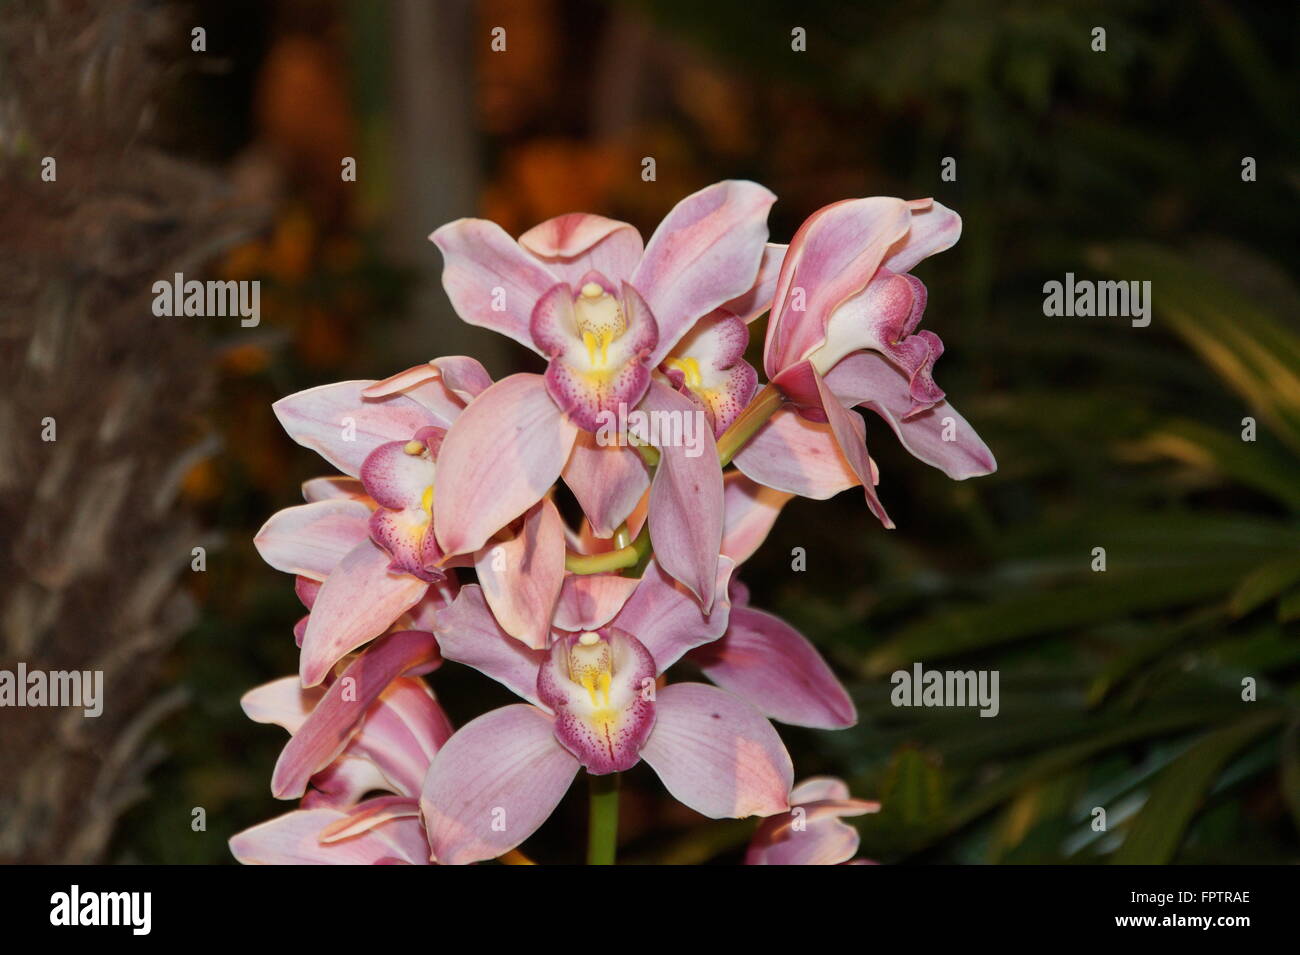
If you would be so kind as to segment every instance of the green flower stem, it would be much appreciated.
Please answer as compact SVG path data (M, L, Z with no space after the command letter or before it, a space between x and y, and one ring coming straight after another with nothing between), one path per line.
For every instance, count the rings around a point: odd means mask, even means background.
M720 466L725 468L750 439L772 416L783 405L784 397L778 389L770 383L765 385L740 415L718 440L717 444Z
M603 775L588 775L590 796L587 865L614 865L617 848L619 777L617 773Z
M586 555L567 553L565 560L565 569L572 573L582 575L601 573L633 567L642 561L650 552L650 542L648 521L631 544L608 552Z

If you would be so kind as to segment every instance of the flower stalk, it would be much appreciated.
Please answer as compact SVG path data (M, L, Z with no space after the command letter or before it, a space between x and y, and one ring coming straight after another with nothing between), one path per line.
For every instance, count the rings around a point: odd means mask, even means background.
M602 775L589 775L589 826L587 860L587 865L614 865L616 856L618 820L619 774L610 773Z

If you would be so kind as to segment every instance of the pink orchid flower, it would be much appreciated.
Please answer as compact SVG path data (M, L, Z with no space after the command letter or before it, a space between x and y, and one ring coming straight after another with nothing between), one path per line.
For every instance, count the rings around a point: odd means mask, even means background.
M771 381L796 407L779 410L735 458L736 466L759 483L820 500L852 485L862 485L869 506L886 527L893 526L874 489L880 477L866 450L863 421L848 409L867 406L886 420L911 453L957 480L992 472L997 467L992 454L971 427L947 402L931 376L934 364L944 345L933 332L917 330L927 299L925 286L909 272L922 259L951 247L960 236L960 217L930 198L913 201L878 197L834 203L813 214L800 228L784 256L774 294L765 345L764 366Z
M745 861L746 865L835 865L849 862L858 849L860 837L856 829L840 820L845 817L858 816L880 811L880 803L850 797L849 789L841 780L831 777L812 777L799 783L790 793L791 811L762 820L749 846Z
M418 366L384 381L352 381L318 387L286 397L275 404L275 412L292 439L316 451L350 477L312 481L303 489L309 503L275 513L254 539L260 554L273 567L320 583L302 638L301 675L304 686L316 686L341 657L382 633L430 593L446 585L447 570L431 526L435 462L444 433L474 398L491 384L487 373L472 359L451 356Z
M710 818L764 816L785 811L793 778L790 757L769 722L750 705L723 690L697 683L676 683L656 689L658 677L692 647L716 639L726 627L728 602L720 597L709 615L651 561L641 580L610 575L570 576L558 603L550 650L527 650L497 627L476 586L467 586L436 625L444 657L478 668L528 701L494 710L462 727L439 753L426 780L421 803L435 857L444 864L468 863L502 855L528 838L549 816L581 767L595 775L623 771L644 759L675 798ZM722 558L717 589L724 594L733 565ZM491 809L503 814L505 825L498 825Z
M453 733L451 724L424 681L410 674L426 673L437 647L428 633L404 632L381 638L327 687L302 688L297 678L288 677L249 691L241 702L251 720L283 726L292 736L277 765L271 790L279 798L300 798L300 808L234 835L230 843L234 856L246 864L428 864L428 842L419 813L418 794L432 759ZM389 795L362 798L378 791Z
M708 187L677 203L645 246L633 226L598 216L575 213L543 222L514 241L499 226L485 220L463 219L444 226L430 236L446 258L442 284L460 316L467 322L502 332L548 360L545 375L517 374L486 389L450 429L439 456L447 475L434 500L434 528L443 553L451 556L479 551L493 534L531 508L562 474L599 536L611 537L651 483L639 455L625 443L600 443L595 432L622 412L635 410L689 412L697 406L651 376L699 320L721 308L749 310L765 251L767 209L776 197L754 182L726 181ZM689 497L720 498L720 475L711 439L698 456L658 444L664 462L655 471L651 501L653 545L665 571L691 589L706 609L712 600L720 526L702 506L703 522L674 505Z

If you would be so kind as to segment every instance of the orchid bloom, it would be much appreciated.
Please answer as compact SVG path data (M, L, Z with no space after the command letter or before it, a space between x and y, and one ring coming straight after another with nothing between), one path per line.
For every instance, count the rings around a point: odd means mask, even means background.
M431 526L435 463L442 436L473 398L491 384L487 373L472 359L455 357L435 360L383 381L352 381L310 389L277 401L274 410L291 438L316 451L352 479L310 481L305 493L319 498L274 514L254 539L260 554L273 567L321 583L302 639L301 676L304 686L316 686L341 657L382 633L433 590L446 585L448 575Z
M690 648L717 638L725 628L729 604L721 597L707 616L683 589L650 562L641 580L608 575L568 577L558 605L550 650L528 650L498 628L475 585L466 586L436 626L444 657L478 668L528 701L495 710L463 726L441 751L427 777L421 803L433 853L441 863L467 863L498 856L520 844L546 820L581 767L593 775L622 772L644 759L678 800L709 818L763 816L785 811L792 778L791 760L772 727L752 706L722 690L693 682L657 687L657 678ZM718 591L725 593L732 563L722 559ZM503 828L485 807L498 807L506 820Z
M936 201L876 197L835 203L820 210L803 223L784 256L773 298L764 351L764 368L772 383L796 407L779 410L735 458L736 466L758 483L819 500L853 485L862 485L869 507L887 528L894 526L874 490L880 476L867 452L862 421L848 409L866 406L885 419L911 453L957 480L992 472L997 467L992 454L963 417L950 407L933 379L933 365L944 349L938 335L917 328L927 303L926 288L909 271L925 258L953 246L961 234L960 217Z
M849 862L858 849L860 837L856 829L840 821L843 817L858 816L880 811L880 803L850 797L848 786L834 777L812 777L801 782L792 789L790 796L791 808L789 812L762 820L749 846L745 860L746 865L835 865Z
M358 658L327 688L302 688L296 677L284 678L250 691L241 702L246 713L254 721L279 724L292 734L273 775L272 792L279 798L300 798L300 808L242 832L231 839L232 853L245 864L428 864L428 841L419 815L418 794L432 758L452 734L452 725L423 680L409 674L426 671L437 648L428 633L405 632L383 637ZM389 795L361 798L378 791Z
M635 227L598 216L574 213L546 221L513 241L497 224L464 218L444 226L430 236L445 258L443 286L464 321L501 332L541 355L548 363L545 374L516 374L488 388L450 429L439 455L446 473L434 501L434 527L443 553L451 556L479 551L495 532L529 510L562 475L600 536L611 537L650 484L643 461L625 442L602 443L595 432L625 409L692 411L697 406L651 375L700 320L721 308L751 309L765 251L767 209L776 197L754 182L728 181L711 185L678 203L644 246ZM663 569L691 589L706 610L712 600L720 526L710 518L700 522L673 505L690 494L720 499L720 477L711 440L701 455L686 456L679 447L658 447L666 460L654 471L650 531ZM682 351L672 360L687 368L699 358ZM738 392L731 404L749 399Z
M886 527L859 407L883 417L911 454L959 480L994 470L993 456L933 381L940 338L918 328L928 293L910 269L958 240L959 217L932 200L858 199L828 206L807 219L788 247L766 243L771 193L754 183L721 181L674 206L646 245L632 225L577 213L548 220L514 240L493 223L463 218L430 236L444 256L443 285L461 319L513 337L547 362L544 372L493 379L470 357L439 358L380 381L352 381L310 389L277 401L274 411L293 440L316 451L343 473L306 482L303 504L274 514L254 540L265 561L293 577L307 613L294 629L301 673L253 690L242 701L250 718L283 726L291 733L271 776L272 794L300 807L232 838L234 856L249 863L467 863L524 858L515 850L549 818L581 768L594 785L588 862L610 864L617 846L613 778L644 760L675 799L709 819L761 817L745 861L753 865L854 863L858 834L840 819L878 810L831 776L795 782L792 762L771 721L826 730L854 725L854 700L812 643L781 618L752 606L736 569L757 551L792 496L823 498L857 485ZM525 701L488 711L455 731L423 679L446 660L480 670ZM751 322L771 308L762 363L768 385L744 359ZM632 413L654 421L703 422L691 438L633 424ZM557 480L571 489L584 517L571 528L560 514ZM680 660L716 685L664 676ZM462 587L457 572L469 566L477 581Z

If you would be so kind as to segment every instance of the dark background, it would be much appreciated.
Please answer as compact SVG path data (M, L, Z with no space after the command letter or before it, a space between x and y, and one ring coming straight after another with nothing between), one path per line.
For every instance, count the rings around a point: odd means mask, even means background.
M348 377L381 377L439 354L475 353L496 377L535 365L519 346L456 321L437 283L442 262L426 234L462 214L492 217L514 235L549 216L580 209L629 220L646 235L679 197L720 178L754 178L777 193L771 236L782 242L821 204L857 195L934 196L964 216L961 244L918 268L931 293L925 324L946 342L935 376L999 458L996 475L958 484L907 456L876 419L867 434L896 531L882 531L856 495L792 503L745 573L755 604L789 617L832 661L860 706L860 725L840 734L783 728L799 777L833 772L885 810L859 820L865 857L884 862L1295 862L1300 846L1300 560L1300 333L1296 321L1296 16L1288 3L780 2L775 1L314 3L279 0L170 7L148 33L152 148L216 180L226 205L246 215L209 257L212 275L263 280L260 328L203 319L172 332L193 373L172 430L187 459L172 511L212 546L206 571L178 578L192 611L143 660L128 696L139 709L178 693L129 745L149 754L130 784L106 784L115 809L82 858L150 862L227 862L229 834L289 808L268 795L282 731L246 721L237 703L245 689L296 669L292 581L261 564L250 543L257 526L325 465L279 432L269 404L290 391ZM711 823L664 799L653 776L638 769L625 782L622 859L734 862L753 822ZM913 663L1001 671L1001 714L891 707L889 673ZM1156 315L1147 329L1118 318L1045 318L1042 285L1065 276L1152 281ZM448 666L431 681L457 723L508 697L478 674ZM545 861L580 859L583 805L572 797L529 845ZM9 837L15 858L64 859L84 785L48 841ZM8 760L19 766L42 734L5 716ZM33 19L6 34L26 49L42 5L17 4ZM56 281L87 253L38 260ZM48 152L39 128L7 162ZM159 348L134 321L128 356ZM157 10L122 3L128 23L155 23ZM357 157L358 182L340 182L339 157ZM32 561L16 541L9 559L20 576ZM194 25L207 29L207 52L188 50ZM807 52L791 51L791 28L807 29ZM506 28L507 51L490 51L492 27ZM793 547L807 549L807 571L791 571ZM657 182L641 181L644 156L656 158ZM1241 701L1242 678L1257 681L1257 702ZM207 809L207 832L190 831L196 806ZM946 156L957 159L957 181L939 180ZM1090 828L1096 806L1107 809L1108 832ZM1257 181L1242 181L1243 157L1257 161ZM1106 572L1092 571L1094 547L1106 548ZM1096 26L1106 28L1106 52L1091 49ZM1257 440L1241 440L1245 417L1256 420ZM103 16L79 11L110 39ZM68 64L86 61L69 38Z

